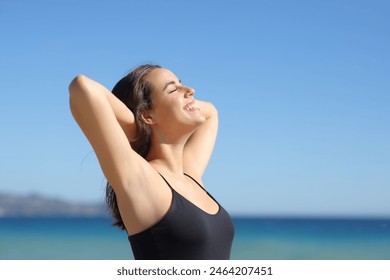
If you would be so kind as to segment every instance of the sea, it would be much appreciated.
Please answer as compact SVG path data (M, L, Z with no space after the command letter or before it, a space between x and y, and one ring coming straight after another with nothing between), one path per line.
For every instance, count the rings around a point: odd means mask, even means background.
M232 248L231 259L238 260L390 260L390 219L346 218L298 218L234 217L235 236ZM133 259L130 246L125 232L117 228L111 226L111 219L107 218L0 218L0 260L118 260Z

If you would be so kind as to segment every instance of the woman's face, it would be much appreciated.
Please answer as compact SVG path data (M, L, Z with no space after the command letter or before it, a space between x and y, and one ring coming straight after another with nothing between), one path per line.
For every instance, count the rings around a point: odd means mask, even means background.
M170 71L168 69L160 68L155 69L147 75L146 79L153 84L152 101L152 108L149 112L155 125L162 127L169 127L172 129L189 128L193 129L205 121L205 118L198 107L194 97L195 89L182 85L181 81Z

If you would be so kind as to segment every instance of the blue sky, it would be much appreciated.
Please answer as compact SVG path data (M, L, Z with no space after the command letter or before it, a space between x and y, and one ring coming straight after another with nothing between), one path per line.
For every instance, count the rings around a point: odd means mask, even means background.
M64 1L30 1L0 0L0 125L1 129L0 148L0 192L19 194L37 193L73 201L94 202L103 200L105 181L91 148L72 118L69 110L67 86L72 78L82 72L110 88L133 67L143 63L157 63L175 72L184 83L195 88L197 98L210 101L219 109L220 129L216 147L204 179L207 189L234 215L373 216L390 216L390 43L389 1L334 1L284 1L280 0L188 1L169 0L165 1Z

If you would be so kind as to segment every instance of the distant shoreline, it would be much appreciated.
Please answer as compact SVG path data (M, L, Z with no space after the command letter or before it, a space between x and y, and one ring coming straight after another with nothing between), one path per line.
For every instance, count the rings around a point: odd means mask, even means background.
M106 206L102 203L81 203L69 202L59 199L48 198L43 196L34 194L30 195L13 195L0 193L0 218L17 217L92 217L109 217Z

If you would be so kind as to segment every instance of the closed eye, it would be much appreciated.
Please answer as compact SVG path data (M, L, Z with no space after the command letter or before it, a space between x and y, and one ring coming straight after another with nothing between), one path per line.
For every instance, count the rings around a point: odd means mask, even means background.
M181 85L181 80L179 80L178 83L174 81L170 81L166 83L162 91L168 90L166 89L171 85L175 86L176 87L172 90L171 90L167 92L172 93L178 90L178 87L176 86L177 84Z

